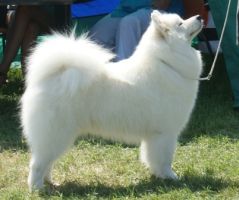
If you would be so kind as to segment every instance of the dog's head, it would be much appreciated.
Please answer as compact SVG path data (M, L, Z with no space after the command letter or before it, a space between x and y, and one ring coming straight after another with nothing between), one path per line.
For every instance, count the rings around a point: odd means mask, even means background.
M202 29L203 25L203 21L201 17L199 15L195 16L192 17L186 20L184 20L179 16L176 14L163 14L156 10L154 10L151 15L152 22L154 26L158 36L166 39L169 38L176 38L190 42Z

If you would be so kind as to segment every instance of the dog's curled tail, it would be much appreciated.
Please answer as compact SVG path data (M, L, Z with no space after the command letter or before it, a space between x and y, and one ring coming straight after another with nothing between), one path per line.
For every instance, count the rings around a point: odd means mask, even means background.
M73 35L69 36L65 36L60 34L55 34L51 36L44 41L37 45L35 49L33 49L32 54L28 57L27 62L27 76L26 80L28 86L45 80L55 74L63 72L70 68L80 68L83 72L85 68L86 70L91 72L92 75L96 75L104 70L104 65L116 56L109 51L96 44L88 39L86 35L83 35L78 38L74 37Z

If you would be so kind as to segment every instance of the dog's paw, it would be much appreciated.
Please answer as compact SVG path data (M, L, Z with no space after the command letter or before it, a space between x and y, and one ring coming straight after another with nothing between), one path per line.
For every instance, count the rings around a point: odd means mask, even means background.
M155 172L154 175L158 178L165 179L178 180L178 177L176 173L172 170L171 169L167 169L167 170Z
M173 171L172 171L169 173L161 175L161 178L165 179L178 180L178 178L177 174Z

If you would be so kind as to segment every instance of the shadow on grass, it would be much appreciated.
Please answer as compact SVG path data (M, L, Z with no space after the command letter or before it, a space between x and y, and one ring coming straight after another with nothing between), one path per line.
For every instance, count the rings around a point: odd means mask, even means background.
M143 180L136 185L122 186L116 187L118 186L106 186L100 183L96 184L88 185L83 186L75 182L69 182L57 187L53 190L46 193L40 194L44 196L59 195L59 194L65 197L84 197L97 196L98 198L103 197L107 198L114 197L122 198L128 196L139 197L150 194L157 194L155 195L169 193L170 191L187 189L193 192L206 190L210 190L212 192L217 192L225 189L229 187L233 187L237 188L239 187L239 183L237 182L228 181L216 178L210 175L199 176L195 175L187 175L183 177L178 181L164 180L157 179L153 177L149 180Z
M0 152L4 150L13 150L26 149L26 146L21 136L21 131L18 113L19 113L18 103L19 103L20 96L22 93L23 88L23 84L22 82L18 80L19 81L12 81L10 82L6 85L1 88L0 89Z
M6 150L14 150L12 151L21 150L26 150L27 148L26 144L22 136L18 117L15 113L12 115L8 113L9 114L1 114L1 117L5 117L2 119L0 119L0 152ZM0 103L1 105L1 100Z

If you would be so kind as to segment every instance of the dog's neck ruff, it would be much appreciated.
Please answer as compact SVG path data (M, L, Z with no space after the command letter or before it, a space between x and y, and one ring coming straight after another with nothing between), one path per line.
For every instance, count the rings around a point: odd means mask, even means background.
M172 70L178 74L178 75L187 80L195 81L199 81L199 78L194 78L185 76L185 75L178 70L175 69L170 63L165 61L164 59L160 58L160 61L166 65Z

